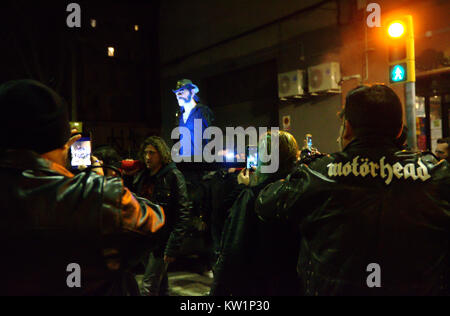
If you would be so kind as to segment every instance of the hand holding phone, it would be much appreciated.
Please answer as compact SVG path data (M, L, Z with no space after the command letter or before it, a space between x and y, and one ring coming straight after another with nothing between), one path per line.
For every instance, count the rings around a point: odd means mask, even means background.
M243 184L247 186L249 185L250 181L250 173L248 169L246 168L244 168L239 174L237 178L238 184Z

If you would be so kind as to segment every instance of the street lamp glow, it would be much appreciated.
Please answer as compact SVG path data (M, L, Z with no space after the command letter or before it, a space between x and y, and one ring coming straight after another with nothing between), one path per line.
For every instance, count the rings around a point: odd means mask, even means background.
M403 24L399 22L395 22L391 24L390 24L388 28L388 33L390 37L396 38L401 37L404 33L405 29Z

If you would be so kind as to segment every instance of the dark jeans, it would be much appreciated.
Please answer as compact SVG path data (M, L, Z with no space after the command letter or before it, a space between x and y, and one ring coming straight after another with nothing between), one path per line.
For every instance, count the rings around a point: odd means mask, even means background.
M168 265L164 262L164 258L158 254L153 253L155 252L150 252L147 260L147 257L144 263L146 267L143 279L143 283L141 293L142 296L169 296L168 289L169 288L167 272Z

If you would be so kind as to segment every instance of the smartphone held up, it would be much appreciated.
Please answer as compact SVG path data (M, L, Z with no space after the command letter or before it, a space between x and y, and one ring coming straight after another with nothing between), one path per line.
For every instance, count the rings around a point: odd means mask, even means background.
M73 144L70 149L70 164L72 169L77 169L81 166L90 166L91 164L92 143L90 134L82 133L82 137Z
M246 167L249 171L250 170L256 169L258 160L258 147L256 146L247 146L246 149Z

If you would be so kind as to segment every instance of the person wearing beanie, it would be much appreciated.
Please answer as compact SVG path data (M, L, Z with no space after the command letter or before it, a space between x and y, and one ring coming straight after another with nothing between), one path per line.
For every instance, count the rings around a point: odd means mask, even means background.
M6 114L0 117L0 127L2 134L0 141L0 203L2 210L0 221L0 244L2 280L0 287L0 295L139 295L136 282L129 270L128 263L132 257L141 255L146 249L150 237L164 225L165 217L161 207L134 195L123 185L122 179L105 177L92 171L98 168L75 175L65 168L70 147L80 136L71 137L67 109L63 99L52 89L34 80L15 80L0 85L0 106Z
M0 104L7 115L2 115L0 119L0 127L3 135L9 135L0 139L0 147L12 149L29 149L41 154L63 146L68 141L70 134L68 115L64 101L54 91L39 82L31 80L19 80L5 83L0 88Z

